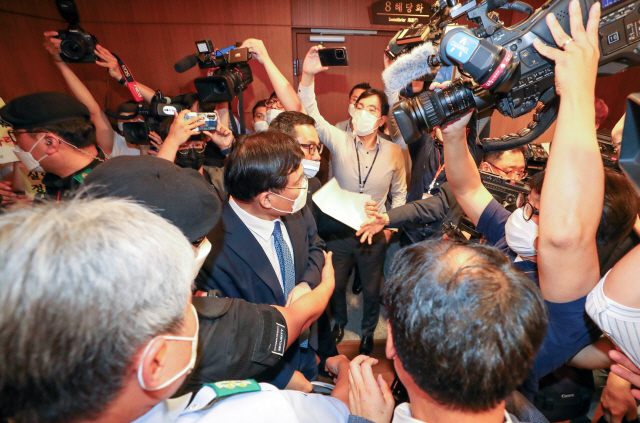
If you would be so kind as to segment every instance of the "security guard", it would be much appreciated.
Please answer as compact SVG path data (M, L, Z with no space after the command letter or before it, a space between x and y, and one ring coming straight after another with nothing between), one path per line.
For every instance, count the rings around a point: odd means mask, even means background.
M15 146L14 152L29 171L47 172L42 181L47 191L43 198L59 200L68 192L76 189L84 180L89 173L104 160L104 156L96 145L95 128L90 119L90 113L86 106L71 96L56 92L41 92L16 98L0 109L0 120L3 125L10 126L9 135Z

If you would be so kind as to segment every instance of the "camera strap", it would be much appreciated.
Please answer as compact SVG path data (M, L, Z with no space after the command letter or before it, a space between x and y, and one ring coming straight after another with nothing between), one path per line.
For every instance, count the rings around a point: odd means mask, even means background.
M131 93L132 96L136 102L142 102L144 99L142 95L132 74L126 64L114 53L111 54L117 59L121 74L125 78L127 87Z

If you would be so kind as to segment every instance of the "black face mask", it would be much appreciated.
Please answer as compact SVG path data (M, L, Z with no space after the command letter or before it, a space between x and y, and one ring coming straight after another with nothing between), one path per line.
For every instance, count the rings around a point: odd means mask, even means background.
M198 170L203 166L204 160L204 148L202 151L198 151L194 148L190 148L186 150L178 151L176 155L175 164L183 168L189 168L193 169Z

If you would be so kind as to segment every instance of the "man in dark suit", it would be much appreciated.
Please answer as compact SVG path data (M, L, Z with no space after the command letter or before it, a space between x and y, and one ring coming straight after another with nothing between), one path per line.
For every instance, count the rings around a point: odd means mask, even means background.
M213 246L196 280L197 287L202 290L218 289L224 296L244 299L250 302L286 306L319 284L324 263L323 251L325 244L318 236L315 221L306 203L308 184L302 165L303 154L294 137L277 131L262 131L250 135L236 143L228 157L225 169L225 185L230 197L222 213L221 219L207 237ZM280 366L261 379L282 388L291 388L310 392L312 387L309 381L317 376L315 353L317 346L316 338L312 336L287 350Z

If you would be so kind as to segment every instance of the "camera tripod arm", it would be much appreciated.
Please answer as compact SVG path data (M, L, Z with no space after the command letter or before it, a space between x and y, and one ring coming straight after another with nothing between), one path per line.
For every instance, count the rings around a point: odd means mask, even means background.
M533 120L527 127L522 129L518 133L514 133L497 138L486 138L481 140L483 151L487 153L510 150L532 142L545 132L553 123L556 119L559 106L559 97L555 96L549 103L539 105L536 109Z

